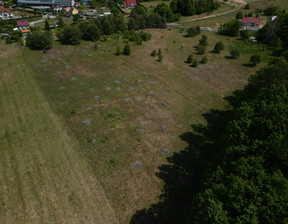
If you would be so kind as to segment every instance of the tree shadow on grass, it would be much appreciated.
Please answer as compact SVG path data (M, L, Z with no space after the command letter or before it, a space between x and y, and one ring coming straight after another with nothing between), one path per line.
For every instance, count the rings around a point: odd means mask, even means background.
M255 67L255 65L250 63L245 63L243 64L242 65L242 66L249 67Z
M201 188L205 175L213 170L221 160L220 145L221 147L221 137L227 123L232 117L232 110L221 111L217 110L212 110L212 111L203 115L207 122L207 126L199 125L192 125L192 131L184 133L180 136L181 140L187 142L188 146L183 150L178 153L175 153L167 159L169 163L168 165L161 165L156 176L164 180L164 184L163 193L159 196L160 202L151 206L150 208L137 211L130 221L130 224L180 224L185 222L185 217L190 207L193 196L198 193Z

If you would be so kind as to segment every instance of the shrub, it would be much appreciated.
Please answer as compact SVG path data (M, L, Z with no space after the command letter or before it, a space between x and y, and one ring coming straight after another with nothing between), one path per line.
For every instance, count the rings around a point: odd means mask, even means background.
M121 51L119 45L116 50L116 51L115 55L120 56L121 55Z
M199 55L201 55L205 54L206 49L205 48L205 47L200 45L198 46L197 47L197 51Z
M250 34L248 30L243 30L240 32L240 36L242 40L248 40L250 36Z
M201 39L199 41L199 45L203 46L207 46L208 45L207 36L205 35L203 35Z
M216 43L214 48L213 52L218 53L220 53L223 49L224 51L224 45L222 41L220 41Z
M153 50L151 54L151 56L155 57L156 55L156 50Z
M201 61L202 64L206 64L208 61L208 57L206 56L204 56Z
M243 13L240 11L236 14L235 18L238 20L243 18Z
M240 54L239 50L235 49L231 49L233 50L230 50L230 54L232 58L237 59L240 55Z
M186 62L190 64L192 63L193 59L193 57L191 53L188 57Z
M126 44L123 49L123 54L128 56L129 54L130 56L131 52L130 45L128 44Z
M198 31L197 27L190 27L187 31L187 32L186 36L189 37L193 37L199 34L200 32L200 26Z
M30 49L37 50L46 50L52 47L51 40L48 33L47 32L35 31L33 33L29 34L28 35L26 39L26 44Z
M233 20L223 25L221 25L218 31L218 32L220 35L224 35L228 36L235 37L239 35L239 30L241 26L241 22L237 20Z
M161 62L163 58L162 51L160 47L158 50L158 61Z
M252 55L249 62L255 66L261 62L261 58L260 55L255 55L257 54L253 55Z
M198 65L198 61L195 59L192 64L191 66L193 67L197 67Z

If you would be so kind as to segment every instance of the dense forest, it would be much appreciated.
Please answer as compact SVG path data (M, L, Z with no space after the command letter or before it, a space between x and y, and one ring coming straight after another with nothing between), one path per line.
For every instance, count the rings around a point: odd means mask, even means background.
M205 12L209 12L209 13L218 8L221 5L217 2L219 1L209 0L200 0L202 1L196 0L172 0L170 7L174 13L179 13L184 16L191 16L196 14L200 14Z
M157 175L165 181L164 193L162 194L160 203L153 205L149 209L140 211L132 218L131 223L171 223L202 224L245 223L249 224L272 223L283 224L288 222L288 90L288 50L287 28L288 14L280 13L276 22L271 22L258 32L264 43L269 44L274 51L275 58L267 65L251 76L247 85L243 90L235 91L233 95L226 98L230 103L233 109L225 111L213 110L207 114L202 115L207 119L207 126L193 126L193 132L182 134L181 139L189 143L188 148L169 158L170 165L163 165Z

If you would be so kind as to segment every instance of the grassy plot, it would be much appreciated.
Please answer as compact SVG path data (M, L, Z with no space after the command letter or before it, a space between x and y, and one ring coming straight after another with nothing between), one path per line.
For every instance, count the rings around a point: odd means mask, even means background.
M35 71L34 76L53 109L63 120L76 136L80 143L79 149L86 158L105 191L115 210L117 215L122 223L127 223L136 210L147 207L156 201L162 187L162 182L155 174L161 164L166 163L167 151L171 154L184 148L186 144L176 137L189 130L191 124L203 123L202 113L207 112L211 108L221 108L225 107L222 97L244 86L250 74L254 73L256 69L242 65L248 62L251 55L260 50L265 55L267 50L256 44L245 44L233 38L218 36L213 33L207 33L209 44L206 51L208 58L208 64L199 64L198 68L193 68L184 62L191 53L199 62L203 56L197 54L195 48L201 36L193 38L186 38L177 30L150 30L153 39L140 46L131 44L131 56L114 56L117 46L123 47L125 43L115 35L106 42L98 42L98 50L94 51L94 43L84 42L78 46L65 46L57 44L45 54L24 49L26 62L32 66ZM238 47L243 55L237 60L230 60L224 57L229 55L229 45ZM222 53L218 54L211 53L216 42L222 40L226 48ZM164 57L161 63L157 61L157 57L151 57L151 51L161 48ZM263 58L263 64L268 61L268 56Z
M17 45L0 45L1 52L0 89L0 143L0 217L1 223L115 223L119 222L102 188L77 150L79 146L77 142L69 136L61 121L53 112L32 76L34 71L25 64L21 50Z

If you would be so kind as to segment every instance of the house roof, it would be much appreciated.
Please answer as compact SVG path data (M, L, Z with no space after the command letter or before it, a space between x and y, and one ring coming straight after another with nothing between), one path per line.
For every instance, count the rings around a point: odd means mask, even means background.
M0 7L0 13L2 13L3 11L7 11L5 12L11 13L11 9L9 8Z
M124 5L130 5L128 6L133 5L135 5L133 6L137 5L136 0L126 0L122 3L124 3Z
M17 21L17 26L20 27L25 27L29 26L29 22L27 21Z
M20 32L25 33L31 32L31 30L29 29L25 29L27 30L23 30Z
M260 18L250 17L243 17L242 22L243 23L247 24L245 23L251 23L259 25L261 24L261 19Z

